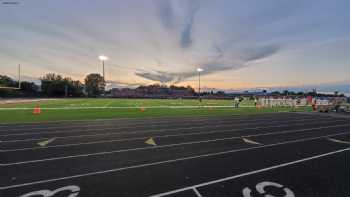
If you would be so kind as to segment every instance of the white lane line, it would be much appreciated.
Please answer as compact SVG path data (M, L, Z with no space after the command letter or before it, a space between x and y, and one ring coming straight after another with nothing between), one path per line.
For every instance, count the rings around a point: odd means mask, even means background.
M75 127L67 127L61 128L65 130L53 130L45 132L33 132L13 133L9 133L0 135L0 137L17 136L27 135L42 134L66 133L72 133L89 131L108 130L114 130L131 129L129 128L135 129L135 126L139 126L141 127L148 124L150 126L165 126L169 127L174 126L172 125L177 126L181 124L198 124L211 122L209 118L208 120L193 121L170 124L166 122L163 124L159 124L155 125L155 124L151 122L147 122L139 124L127 125L123 125L120 127L114 127L117 125L109 125L112 127L93 128L89 128L89 126L86 127L86 129L75 130L71 130L69 129L76 128L82 128L78 125ZM212 120L217 124L222 123L235 125L242 122L247 123L257 123L265 121L268 121L272 119L268 119L264 118L263 119L241 120L240 120L236 122L232 122L230 121L235 121L230 119L218 120ZM295 119L291 119L285 120L286 119L276 120L277 121L286 121L301 120L298 118L293 118ZM313 120L317 121L319 119L309 118L305 118L307 119L302 119L302 121ZM34 129L28 129L28 131L29 131ZM326 118L322 118L321 120L322 120ZM45 128L41 128L39 129L43 129ZM334 120L337 121L339 120ZM17 130L12 130L15 131Z
M251 140L247 138L242 138L242 140L246 143L256 145L261 145L261 143Z
M336 154L342 153L348 151L350 151L350 148L344 148L346 149L342 149L318 155L297 160L290 162L280 164L261 169L248 172L228 177L220 179L195 185L167 192L159 194L153 195L150 197L160 197L168 195L189 190L194 190L197 188L210 185L213 184L235 179L264 172L269 171L280 168L290 166L317 159L322 158Z
M202 135L209 134L222 133L231 132L242 131L258 129L262 129L277 128L282 126L284 125L275 125L277 126L265 127L257 127L241 129L236 129L218 130L220 131L213 130L206 132L196 132L179 134L159 135L146 136L133 138L126 138L111 140L102 140L98 141L86 142L70 144L55 145L42 147L34 147L22 148L10 149L6 149L0 150L3 152L13 152L17 151L36 150L52 148L63 147L78 146L83 145L100 144L104 143L123 142L130 141L145 140L151 137L158 138L167 138L172 137L187 136ZM260 133L234 137L234 138L251 137L255 137L260 136L266 134L268 135L276 133L277 134L281 134L291 132L297 132L304 131L321 129L338 127L345 126L350 126L350 124L345 124L341 125L338 125L319 127L308 128L304 129L293 130L284 130L280 132L274 132ZM296 124L295 126L302 125L300 124ZM60 137L56 137L55 139L59 138ZM250 141L251 144L255 144L253 143ZM306 124L301 124L304 125ZM147 133L149 132L144 132Z
M160 117L138 118L114 118L83 120L68 120L70 119L62 120L47 121L29 122L24 122L19 125L15 123L0 123L0 129L14 126L21 127L26 127L29 125L30 127L35 126L42 124L59 124L57 125L66 124L77 123L77 124L89 122L89 123L93 123L112 122L117 124L123 121L127 121L130 120L140 122L138 121L148 120L151 122L155 120L161 120L163 119L164 121L168 120L171 122L172 119L176 119L176 117L170 116L166 116L164 117ZM286 118L297 117L301 115L303 115L300 117L321 117L319 116L314 116L314 114L302 114L299 112L275 112L273 113L268 113L264 114L258 113L254 113L242 115L236 115L234 114L226 116L220 116L228 118L227 117L235 119L235 120L245 118L251 118L251 117L255 118L261 116L273 118L272 117L277 114L277 115L286 116ZM196 115L195 118L191 115L185 115L184 117L183 115L184 120L196 120L199 118L204 119L211 119L215 118L215 116L209 115ZM330 119L331 117L326 116Z
M97 122L93 120L88 122L87 121L75 123L71 126L69 121L64 126L64 123L60 123L57 125L53 125L48 122L48 125L44 125L46 130L46 128L51 129L68 129L72 128L89 127L93 127L93 126L97 127L106 126L114 126L118 125L125 126L140 126L146 124L167 124L175 122L188 123L197 122L201 122L209 120L218 119L214 117L202 117L198 120L199 119L189 118L184 118L184 120L176 120L178 119L173 120L163 119L165 120L144 119L141 120L136 118L134 123L122 121L118 121L119 119L111 119L110 121L106 121L102 120ZM11 129L11 131L18 131L25 130L30 131L43 129L43 124L38 124L40 125L29 126L29 128L19 128ZM231 117L224 117L223 120L240 120L243 118ZM18 127L28 127L25 125L13 125L11 126L3 126L6 128L15 126ZM84 123L88 123L86 124L84 126ZM0 129L4 129L2 128L0 127Z
M6 186L0 187L0 191L1 190L16 188L26 186L39 184L44 183L52 182L77 178L83 177L103 174L122 171L126 170L139 168L159 165L172 163L180 161L195 159L204 158L227 154L252 150L264 148L277 146L282 145L308 141L326 138L329 137L342 135L349 134L350 132L343 132L343 133L321 136L311 138L307 138L301 139L282 142L266 145L259 146L248 148L229 150L231 151L226 151L214 153L199 155L195 156L185 157L169 160L162 161L158 162L148 163L120 168L113 169L93 172L75 175L58 178L44 180L36 181L20 184Z
M274 125L276 126L260 127L255 127L240 129L236 129L216 130L212 130L205 132L194 132L178 134L158 135L147 136L130 138L124 138L108 140L101 140L97 141L87 142L68 144L55 145L42 147L29 147L25 148L5 149L1 151L8 152L17 151L32 150L45 149L49 148L62 147L66 147L84 145L94 144L105 143L119 142L130 141L144 140L151 137L158 138L178 137L179 136L188 136L206 134L222 133L229 132L244 131L248 130L263 129L268 129L282 127L286 125ZM125 132L128 134L132 134L149 133L148 131L146 132ZM170 130L158 130L151 133L161 133L167 131L172 131ZM308 125L304 123L300 123L302 124L295 124L292 126L306 125ZM55 139L68 138L66 137L55 137ZM100 134L93 134L95 135L90 135L92 136L96 136ZM208 129L208 127L203 127L203 129ZM44 138L41 140L45 140L48 138ZM173 129L176 131L179 129ZM75 136L74 136L70 138L75 138ZM341 125L335 125L338 126L343 126ZM214 128L217 129L221 129L219 128ZM315 123L311 123L309 124L313 124ZM289 130L284 130L287 131Z
M145 123L159 124L164 123L169 123L174 122L174 120L167 118L166 119L156 118L147 118L143 119L137 118L121 118L117 119L104 119L84 120L72 120L56 121L48 122L30 123L26 123L22 125L13 124L11 125L3 125L2 127L0 122L0 129L16 127L16 129L11 129L11 131L16 131L23 130L23 127L25 127L25 130L33 130L42 129L44 123L45 128L54 129L60 129L85 126L83 127L94 126L119 125L121 122L123 126L132 125L141 125ZM191 117L186 117L180 122L187 122L198 121L198 120ZM204 121L206 120L215 119L215 117L201 116L199 121ZM224 119L238 120L242 118L228 116ZM126 122L124 121L128 121L131 120L135 123ZM85 122L89 125L84 125ZM179 121L180 120L175 120L175 121Z
M110 135L114 135L135 134L152 132L175 131L183 129L202 129L200 128L207 129L212 127L215 128L219 128L225 126L235 125L236 124L224 123L224 124L220 122L213 126L208 125L204 126L200 126L184 127L169 129L159 129L151 130L153 129L148 129L141 131L137 131L127 132L123 131L119 132L110 132L98 134L79 135L61 136L54 136L55 138L60 139L71 138L90 137L99 136ZM46 138L31 138L15 140L6 140L2 142L9 143L22 142L29 141L46 140L51 138L44 137ZM308 120L300 120L296 119L298 120L289 120L288 122L280 121L271 121L268 123L280 123L277 127L288 126L284 123L295 123L304 122ZM255 122L251 123L247 123L239 124L241 125L239 126L261 124L258 122ZM331 120L329 121L325 121L328 123L332 123L343 122L343 120ZM313 121L309 123L304 123L307 124L312 124L317 123ZM97 130L93 130L93 129L90 131L99 131ZM291 125L293 126L298 125L300 124L294 124L296 125ZM254 127L257 128L264 128L262 127ZM103 130L110 130L108 129L100 129ZM251 128L247 128L245 129L249 129ZM264 127L267 128L269 127Z
M221 138L214 139L208 140L196 141L192 141L180 143L164 145L142 147L129 149L124 149L111 151L107 151L94 153L83 154L67 156L57 157L48 158L35 160L31 160L19 162L7 163L1 163L0 166L6 166L19 165L26 164L43 162L60 160L64 159L68 159L84 157L95 156L102 155L119 153L124 152L136 151L152 149L157 149L173 147L178 146L189 145L203 143L217 142L219 141L232 140L239 139L245 137L255 137L262 136L275 135L282 134L293 133L311 130L318 130L314 128L312 129L305 129L290 131L274 132L270 133L266 133L254 135L250 135L237 137ZM348 133L347 132L343 132L339 134L333 134L329 136L337 136L344 133ZM321 129L326 128L324 127L320 128L317 129ZM263 145L258 146L262 148ZM327 128L331 128L332 127L325 127Z
M350 142L336 139L332 138L328 138L328 140L334 142L344 144L350 144Z
M130 129L130 128L139 130L143 129L143 133L145 131L149 131L160 125L154 125L150 124L149 126L145 128L140 125L136 127L132 126L124 127L113 127L101 128L93 129L95 128L90 129L80 130L72 130L74 131L66 130L62 131L60 130L56 131L44 132L32 132L20 133L10 134L0 135L0 137L16 136L27 135L47 134L66 133L77 133L89 131L98 131L102 130L103 131L108 130L119 131L125 129ZM167 127L167 129L157 129L160 130L170 130L169 128L174 125L174 126L185 125L195 125L191 127L178 127L171 129L171 130L180 129L198 128L207 127L208 125L203 126L203 123L209 123L204 121L199 121L201 122L197 122L191 123L191 122L171 124L167 124L161 125ZM225 125L236 125L242 122L237 122L233 123L228 120L217 120L215 123L217 124L212 127L215 127ZM261 122L257 121L247 121L245 122L249 122L245 124L249 124L255 123L257 124ZM128 133L126 132L109 132L112 133L116 133L114 134L123 133ZM34 138L29 138L32 139L36 139Z
M13 133L9 133L0 135L0 137L16 136L29 135L47 134L64 133L76 133L90 131L96 131L103 130L101 131L108 130L117 130L128 129L143 128L146 126L145 125L149 127L156 126L165 126L169 127L173 126L177 126L180 124L196 124L200 125L206 121L199 121L195 122L184 122L172 124L168 123L160 124L146 123L131 125L120 125L122 126L114 125L97 125L97 127L93 126L87 126L81 125L83 126L66 127L58 128L64 130L57 130L54 128L56 130L50 130L53 128L46 129L47 128L30 129L26 129L26 131L37 130L48 130L50 131L45 131L33 132ZM226 120L220 121L222 120L215 120L218 122L227 123L227 124L231 123L232 125L232 122L228 122L231 120ZM72 131L71 129L78 129ZM10 130L13 131L17 131L15 130Z
M192 188L194 192L197 196L198 197L202 197L202 196L199 191L195 188Z

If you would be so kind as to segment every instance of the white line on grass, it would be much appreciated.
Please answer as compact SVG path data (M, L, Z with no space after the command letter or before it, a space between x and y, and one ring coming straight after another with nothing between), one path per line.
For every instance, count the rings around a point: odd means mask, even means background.
M238 136L225 138L216 138L208 140L194 141L184 142L180 143L163 145L154 146L138 147L140 148L123 149L110 151L106 151L94 153L83 154L57 157L48 158L36 160L31 160L19 162L7 163L1 163L0 166L7 166L18 165L43 162L60 160L84 157L97 156L102 155L119 153L124 152L136 151L153 149L157 149L173 147L178 146L188 145L204 143L216 142L221 141L232 140L251 137L265 136L272 135L284 134L295 133L305 131L319 130L320 129L339 127L337 126L330 126L328 127L323 127L307 129L294 130L290 131L273 132L267 133L255 134L242 136ZM2 152L6 152L3 149Z
M301 142L310 141L329 137L342 135L350 133L350 132L340 133L336 134L320 136L311 138L307 138L301 139L282 142L272 144L253 147L240 149L235 149L233 150L214 153L199 155L195 156L185 157L169 160L162 161L158 162L148 163L120 168L113 169L80 174L69 176L58 178L44 180L36 181L20 184L6 186L0 187L0 190L11 189L26 186L58 181L83 177L103 174L122 171L126 170L139 168L159 165L172 163L180 161L195 159L204 158L227 154L252 150L270 147ZM349 150L349 148L339 150L327 153L325 153L329 155L331 154L335 154L335 152L343 152ZM313 156L316 157L318 156ZM284 164L279 164L282 165Z

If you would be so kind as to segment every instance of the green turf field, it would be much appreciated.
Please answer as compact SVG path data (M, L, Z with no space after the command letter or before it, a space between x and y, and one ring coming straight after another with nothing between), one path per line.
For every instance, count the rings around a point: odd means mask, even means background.
M216 99L205 100L204 98L200 104L197 99L95 99L87 98L85 99L61 99L45 101L38 102L34 102L26 103L27 102L12 104L6 104L0 105L0 107L18 108L25 107L34 107L39 104L41 107L46 108L69 107L138 107L161 106L196 106L200 105L223 106L232 106L233 102L232 100L214 100ZM242 106L252 106L254 101L246 100L241 103Z
M0 104L0 122L2 123L56 121L59 120L75 120L98 119L125 118L159 117L180 116L221 116L245 114L260 113L283 112L288 112L292 110L289 108L271 108L257 109L253 106L253 102L248 100L241 103L242 108L232 108L232 100L203 100L201 104L197 100L177 99L60 99L56 100L36 102L9 104ZM42 108L42 113L38 115L32 115L32 108L38 105ZM167 107L171 106L194 106L189 108L146 108L149 107ZM195 106L228 106L223 108L195 107ZM306 111L311 110L308 108L298 108L298 111ZM114 107L136 107L134 108L112 108ZM145 107L144 112L139 109L143 107ZM92 107L102 107L100 108L92 109Z

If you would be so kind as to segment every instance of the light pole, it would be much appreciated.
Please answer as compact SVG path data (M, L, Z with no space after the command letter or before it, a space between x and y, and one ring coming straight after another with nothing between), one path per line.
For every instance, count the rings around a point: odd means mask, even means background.
M199 101L200 103L201 101L201 81L199 80L201 80L200 76L202 75L200 75L203 70L202 68L197 68L198 76L198 91L199 97L198 95Z
M108 60L108 57L103 55L101 55L97 58L100 58L98 59L102 61L103 71L103 80L105 83L105 68L104 61Z

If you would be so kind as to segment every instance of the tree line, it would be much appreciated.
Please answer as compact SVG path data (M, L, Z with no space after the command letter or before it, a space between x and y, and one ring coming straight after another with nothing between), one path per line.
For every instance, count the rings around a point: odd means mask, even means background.
M105 90L105 82L103 78L100 74L93 73L86 76L83 83L78 80L74 80L69 77L65 77L59 74L52 73L48 73L40 78L41 86L38 85L32 82L25 81L21 81L20 87L19 82L5 75L0 75L0 97L84 97L82 96L96 97L104 94Z

